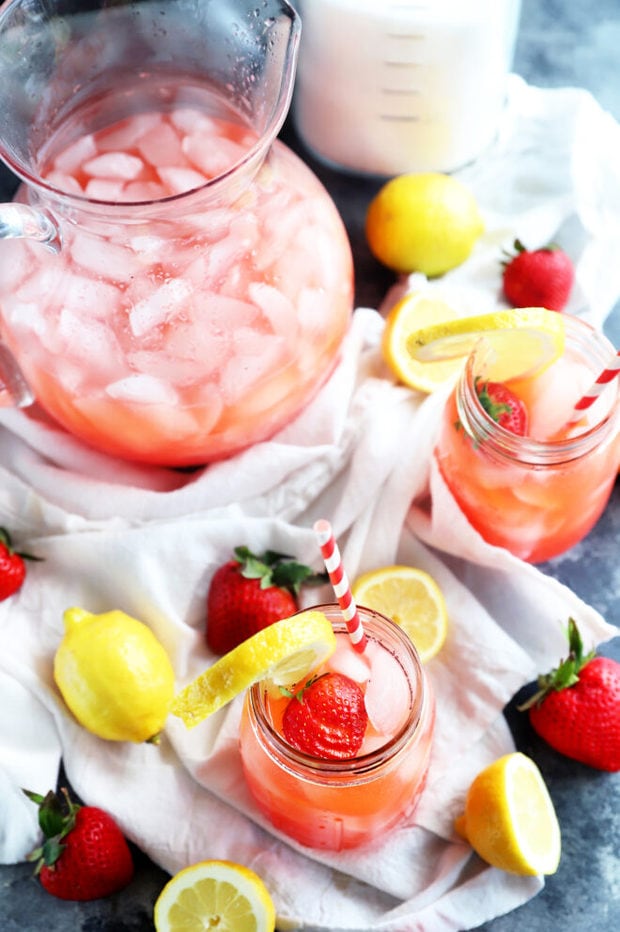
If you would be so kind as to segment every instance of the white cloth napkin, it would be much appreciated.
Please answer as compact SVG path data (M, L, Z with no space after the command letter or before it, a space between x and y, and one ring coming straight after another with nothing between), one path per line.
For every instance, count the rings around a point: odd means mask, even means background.
M517 689L554 663L565 649L563 626L572 614L591 646L613 637L617 630L563 585L501 550L487 546L469 526L444 486L432 459L433 438L445 392L426 398L393 383L378 350L384 319L373 309L356 310L339 366L325 387L297 420L275 437L228 461L191 473L123 464L92 451L39 417L11 410L0 413L0 523L10 528L17 543L45 559L29 566L27 581L18 594L0 604L0 862L20 861L37 840L35 809L20 792L22 785L43 793L54 785L61 754L72 786L85 801L110 810L131 839L170 873L204 858L223 857L247 864L262 876L276 901L279 930L427 932L470 928L520 905L542 888L541 878L517 878L483 865L451 829L471 779L483 766L514 747L501 710ZM236 742L240 700L190 732L171 718L160 747L102 742L78 726L66 710L52 680L52 659L62 634L62 612L72 604L97 612L117 607L149 624L170 654L180 687L212 661L204 643L205 599L211 575L239 543L288 553L321 568L311 524L319 517L330 517L350 575L398 561L431 571L445 593L451 622L447 644L427 667L437 699L437 729L428 787L414 820L369 849L332 855L305 850L276 834L256 812L243 782ZM620 294L620 277L604 263L611 247L620 248L620 229L611 206L620 200L620 173L610 154L620 149L620 130L584 91L539 91L514 79L502 135L484 159L464 173L484 209L488 229L470 261L438 283L416 278L399 286L440 289L467 313L495 307L501 302L498 250L514 237L559 240L575 249L578 266L577 310L602 323ZM327 589L310 593L313 600L332 597Z

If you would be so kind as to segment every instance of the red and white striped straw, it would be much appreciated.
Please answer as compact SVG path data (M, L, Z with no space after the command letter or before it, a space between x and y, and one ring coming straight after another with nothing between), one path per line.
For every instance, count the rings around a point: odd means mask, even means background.
M569 423L574 423L580 419L583 412L589 408L596 400L610 382L620 374L620 350L618 350L590 388L575 405L571 419Z
M365 650L367 641L359 615L351 590L338 547L333 535L330 523L326 520L320 519L314 525L314 531L322 554L323 560L341 610L354 649L360 653Z

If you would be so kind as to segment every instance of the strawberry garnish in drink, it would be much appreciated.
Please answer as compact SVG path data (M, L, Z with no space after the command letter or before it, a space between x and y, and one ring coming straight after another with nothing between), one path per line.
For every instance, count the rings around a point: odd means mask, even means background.
M362 745L368 721L363 692L359 685L347 676L329 672L310 680L293 695L285 710L282 725L284 737L292 746L305 753L325 759L347 759L355 757Z
M525 436L528 428L528 415L524 404L519 397L504 384L499 382L484 381L479 378L476 382L476 390L481 405L490 417L502 428L516 435Z

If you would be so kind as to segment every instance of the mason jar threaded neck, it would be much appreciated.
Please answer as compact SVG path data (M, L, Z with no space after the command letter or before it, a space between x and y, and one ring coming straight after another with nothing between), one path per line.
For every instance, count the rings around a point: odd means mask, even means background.
M459 427L465 431L476 446L483 448L487 454L510 463L536 467L555 466L580 459L597 447L617 428L620 411L619 399L620 393L617 383L609 386L605 391L616 392L615 400L610 403L596 423L571 436L555 440L540 440L527 436L518 435L502 427L485 409L479 399L477 384L484 372L484 360L489 349L482 339L469 357L455 389L455 396ZM607 364L614 350L607 338L583 320L564 314L566 348L577 354L591 370L593 382ZM566 423L571 418L572 410L566 409Z

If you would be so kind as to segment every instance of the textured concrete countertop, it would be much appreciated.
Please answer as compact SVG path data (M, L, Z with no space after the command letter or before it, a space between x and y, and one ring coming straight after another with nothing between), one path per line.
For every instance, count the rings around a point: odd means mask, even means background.
M575 932L609 932L620 928L620 774L603 774L562 758L544 745L529 728L526 717L513 714L512 707L505 710L519 748L536 759L547 781L563 830L563 856L558 873L547 880L544 890L522 907L479 928L487 932L549 932L555 928ZM589 90L620 121L620 0L572 0L524 0L514 69L533 85L548 87L579 86ZM144 932L152 931L152 905L168 876L136 851L136 877L127 890L106 900L83 904L65 903L49 897L32 878L30 864L0 867L0 929L4 932ZM612 500L596 528L585 541L542 569L564 582L620 628L620 562L618 558L620 535L620 487L617 483ZM313 164L344 216L355 252L359 303L377 307L392 279L370 259L363 237L363 219L370 189L366 185L321 169ZM620 341L620 307L616 309L606 328L617 345ZM620 638L615 639L602 651L620 660ZM289 127L284 134L295 144Z

